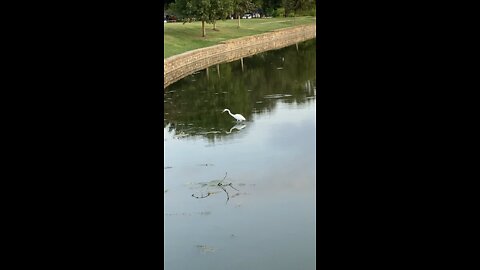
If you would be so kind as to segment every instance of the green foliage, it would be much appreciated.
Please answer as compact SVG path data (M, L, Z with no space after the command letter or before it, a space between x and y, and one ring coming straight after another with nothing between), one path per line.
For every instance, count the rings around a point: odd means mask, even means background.
M209 23L213 23L215 30L216 20L221 19L223 20L229 14L233 11L233 0L176 0L173 6L176 13L182 17L184 22L191 22L195 20L202 21L202 36L203 38L206 34L204 22Z
M315 6L312 8L298 11L296 15L299 16L316 16L316 10Z
M253 4L257 7L263 7L264 3L264 1L262 0L253 0Z
M194 20L200 21L204 21L210 23L214 22L219 19L225 19L228 15L232 13L234 8L234 0L177 0L168 6L170 12L175 14L179 17L185 18L185 21L191 22ZM245 0L241 1L249 2Z
M211 1L209 0L197 0L192 2L194 2L194 4L195 16L197 20L203 21L207 21L205 22L209 23L211 22L211 15L210 17L211 11Z
M165 11L168 15L172 15L178 17L176 18L181 19L183 17L181 13L178 12L176 8L175 3L170 3L169 5L168 3L168 7L165 10Z
M238 15L242 15L247 12L251 12L258 8L262 9L266 16L285 16L285 9L289 15L293 10L297 14L315 16L315 1L311 0L176 0L176 2L179 7L178 12L174 13L171 12L171 5L168 5L168 9L169 13L174 14L178 17L183 17L192 18L196 16L199 17L197 13L205 10L206 8L211 18L217 20L232 14ZM197 8L197 11L192 10ZM284 12L280 9L283 8ZM201 20L198 17L197 20Z
M234 13L237 15L243 15L244 13L253 11L256 7L252 0L233 0Z
M282 7L282 0L263 0L263 4L262 8L266 11L268 9L272 10L272 12L277 8Z
M311 0L283 0L283 4L285 8L287 14L289 14L292 12L296 15L300 12L315 8L315 1Z
M273 17L284 17L285 15L285 8L279 8L275 9L274 14L273 12Z
M274 9L270 7L269 7L264 10L265 14L265 16L269 17L273 17L274 11Z
M201 21L205 21L210 24L211 0L176 0L174 6L176 14L177 12L186 21L190 22L194 19Z
M233 12L233 0L210 0L211 4L210 11L211 9L210 17L210 21L214 22L219 19L224 20L225 20L227 16Z

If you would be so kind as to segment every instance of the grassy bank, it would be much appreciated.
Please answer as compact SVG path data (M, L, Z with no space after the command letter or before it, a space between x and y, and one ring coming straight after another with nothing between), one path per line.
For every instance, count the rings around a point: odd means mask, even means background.
M212 30L213 24L206 24L206 38L201 37L201 22L184 23L164 23L164 58L165 58L195 49L211 46L217 44L221 41L230 39L259 34L272 30L306 24L311 24L315 23L315 17L297 17L294 24L293 18L241 19L241 27L237 29L237 19L232 20L218 21L216 27L219 31Z

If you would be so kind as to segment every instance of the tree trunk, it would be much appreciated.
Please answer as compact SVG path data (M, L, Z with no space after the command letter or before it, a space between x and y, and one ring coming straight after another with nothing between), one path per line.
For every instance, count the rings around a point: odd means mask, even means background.
M214 19L213 24L213 30L217 30L216 27L216 22Z
M205 22L206 21L202 20L202 37L205 37L206 35L205 26Z
M238 24L237 28L240 28L240 15L238 15Z
M294 22L293 20L294 24L295 26L295 20L296 14L294 10Z

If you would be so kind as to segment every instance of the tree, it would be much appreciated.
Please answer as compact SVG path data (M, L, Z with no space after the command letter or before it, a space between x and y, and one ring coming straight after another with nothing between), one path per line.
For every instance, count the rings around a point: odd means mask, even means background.
M206 22L209 23L211 22L211 0L176 0L174 5L176 12L182 15L184 19L184 23L193 21L194 19L198 20L202 22L202 37L206 37L205 24Z
M167 15L172 15L178 18L180 18L183 16L177 10L174 2L171 3L170 2L164 11L164 13L169 14Z
M216 30L216 21L219 19L225 19L225 17L233 11L233 0L175 0L175 4L173 5L175 12L183 17L184 23L188 22L192 22L193 20L197 20L202 22L202 37L206 37L205 23L213 23L213 29Z
M233 0L210 0L211 2L211 15L210 20L213 24L213 30L217 30L218 31L216 28L216 19L220 19L224 20L232 11L233 13Z
M169 5L174 3L176 1L174 0L165 0L164 3L164 12L166 12L168 8Z
M285 0L285 16L292 11L293 11L294 19L294 24L296 15L299 11L302 11L307 9L312 8L316 5L314 0Z
M263 0L263 5L262 7L265 12L267 16L273 16L275 12L275 10L284 6L282 0Z
M233 9L234 13L238 16L238 28L240 28L240 21L241 15L245 13L245 12L252 11L255 7L254 2L253 4L252 0L233 0Z
M253 0L253 3L255 7L256 11L263 11L258 13L263 13L264 9L263 10L264 2L263 0Z

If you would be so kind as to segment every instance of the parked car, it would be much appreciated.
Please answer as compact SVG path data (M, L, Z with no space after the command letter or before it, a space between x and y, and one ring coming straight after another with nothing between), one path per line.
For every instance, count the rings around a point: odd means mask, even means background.
M252 18L252 14L248 13L247 13L241 17L243 18L241 19L251 19Z
M177 17L172 15L167 15L166 18L167 22L175 22L177 21Z

